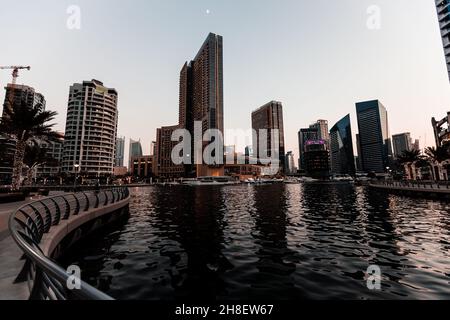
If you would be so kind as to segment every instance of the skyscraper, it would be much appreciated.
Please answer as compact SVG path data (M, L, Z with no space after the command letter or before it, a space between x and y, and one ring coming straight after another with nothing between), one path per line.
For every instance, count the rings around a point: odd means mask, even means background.
M288 151L286 155L286 168L285 170L286 174L292 174L296 173L295 163L294 159L294 155L292 151Z
M191 134L191 136L194 140L194 122L201 122L202 136L208 129L218 129L223 134L224 130L223 113L223 38L217 34L210 33L204 42L202 46L193 60L184 64L180 72L179 113L179 121L178 128L188 130ZM214 165L207 165L202 161L195 160L197 153L193 152L191 156L191 165L185 165L186 175L191 176L222 176L224 173L224 168L222 164ZM204 141L203 148L209 143ZM194 147L193 140L190 147ZM202 162L196 166L192 164Z
M284 132L283 111L282 102L271 101L253 112L252 115L252 129L256 132L256 136L253 137L253 147L254 157L261 159L260 155L263 155L267 157L272 157L276 154L278 154L280 169L283 171L285 167L285 151ZM272 137L276 137L274 130L278 130L278 150L274 150L273 147L276 147L276 142L272 141ZM267 130L267 136L266 141L261 141L262 138L260 130ZM267 148L264 150L259 150L262 145Z
M115 167L122 167L124 166L124 162L125 144L125 137L120 137L116 139L116 143L115 162Z
M3 106L3 111L2 115L5 116L5 112L6 108L11 108L11 104L17 105L23 102L30 108L35 107L39 105L44 111L46 106L46 101L43 95L35 91L35 89L31 87L24 85L18 85L8 84L5 89L6 90L5 95L5 100Z
M317 122L312 124L310 127L312 129L317 129L317 139L319 140L323 140L329 142L330 138L328 127L328 121L326 120L317 120Z
M66 131L64 145L62 167L63 172L75 174L78 171L93 177L108 176L113 174L114 160L117 132L118 115L117 104L118 95L115 89L105 87L102 82L95 80L73 84L70 88L66 125Z
M299 133L298 131L299 149L300 156L299 159L299 165L300 169L305 171L306 169L305 154L305 150L306 142L309 141L318 140L319 138L318 128L316 127L309 127L311 128L306 128L300 129Z
M386 109L378 100L362 102L356 104L356 108L358 121L360 150L361 150L360 159L363 171L368 172L385 173L390 164L390 157L392 150L391 141L389 137L388 116Z
M393 135L392 140L393 144L394 156L397 158L403 154L403 152L407 151L411 151L413 149L411 135L410 133L403 133L399 134Z
M441 33L443 43L444 51L447 67L448 74L450 80L450 0L435 0Z
M356 173L352 134L350 116L349 114L342 119L336 123L330 131L330 135L331 157L331 169L332 173L337 174L349 174L353 175Z
M128 167L130 171L132 167L132 158L141 157L143 156L142 144L141 144L140 140L136 141L132 139L130 139L129 148L129 165Z

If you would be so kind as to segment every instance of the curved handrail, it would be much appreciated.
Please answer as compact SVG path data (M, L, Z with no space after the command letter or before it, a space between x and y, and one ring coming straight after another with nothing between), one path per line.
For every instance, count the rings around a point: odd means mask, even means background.
M81 286L80 290L72 290L68 289L67 283L72 280L71 276L60 266L45 255L40 247L41 240L45 234L50 232L53 226L59 225L63 220L67 220L74 216L81 215L90 210L95 209L119 202L129 197L129 190L125 186L107 190L85 192L81 194L86 202L83 209L79 194L71 193L54 196L35 201L24 205L9 216L9 228L12 237L24 254L26 259L25 265L21 274L25 271L30 291L30 299L58 300L63 299L112 300L111 297L88 284L80 280ZM116 193L116 197L108 197L107 192ZM105 197L105 202L98 202L101 196Z

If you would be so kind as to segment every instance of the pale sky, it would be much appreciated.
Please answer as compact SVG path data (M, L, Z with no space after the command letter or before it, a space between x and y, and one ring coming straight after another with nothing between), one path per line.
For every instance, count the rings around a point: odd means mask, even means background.
M391 134L411 131L413 138L420 138L422 146L435 144L430 121L432 116L442 118L450 108L450 86L446 71L434 0L195 0L121 0L67 0L12 1L0 0L0 38L2 43L0 65L31 65L32 71L22 71L18 82L32 86L46 96L47 108L59 112L57 130L64 131L69 85L94 78L119 91L119 135L143 141L144 153L148 153L158 127L176 124L178 120L178 94L179 72L185 61L193 58L210 31L224 36L224 104L225 127L231 129L247 129L251 127L251 111L271 100L283 101L287 150L292 150L298 158L297 131L318 119L328 119L330 126L347 114L352 114L353 134L357 134L355 102L378 99L388 108ZM78 5L81 10L81 30L67 29L68 5ZM381 9L381 28L373 31L367 27L368 9L373 4ZM2 87L11 80L10 71L0 71L0 83ZM4 101L4 90L1 90L0 99Z

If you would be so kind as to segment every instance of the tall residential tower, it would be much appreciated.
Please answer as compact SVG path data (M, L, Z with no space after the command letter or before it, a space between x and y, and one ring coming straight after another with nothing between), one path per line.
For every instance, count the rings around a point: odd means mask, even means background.
M115 159L115 153L117 133L118 113L117 107L118 95L115 89L105 87L102 82L95 80L75 84L70 87L62 165L62 172L72 174L80 172L91 177L112 176Z
M441 33L444 49L444 51L449 78L450 80L450 0L435 0Z

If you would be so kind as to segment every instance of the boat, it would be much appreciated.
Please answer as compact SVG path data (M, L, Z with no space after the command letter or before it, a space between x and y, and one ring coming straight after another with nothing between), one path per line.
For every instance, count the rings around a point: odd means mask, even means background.
M231 185L235 185L239 183L239 182L230 177L214 177L210 176L212 177L198 177L200 178L184 181L183 180L182 185L193 186L216 186Z
M350 183L354 183L355 182L353 178L349 175L343 174L339 175L336 175L332 177L331 181L336 182Z
M300 183L306 183L319 182L320 180L309 177L302 177L298 178L298 180Z

